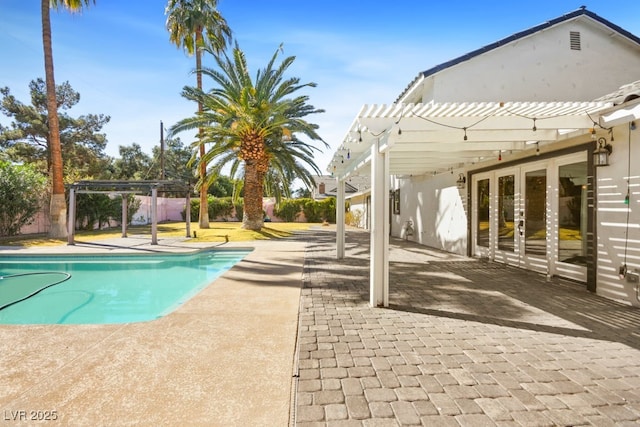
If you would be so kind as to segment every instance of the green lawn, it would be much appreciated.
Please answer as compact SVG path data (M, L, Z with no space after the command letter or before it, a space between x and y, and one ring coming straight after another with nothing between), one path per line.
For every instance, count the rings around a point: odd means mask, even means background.
M210 229L200 229L196 223L191 225L191 237L195 231L196 237L189 240L191 242L221 242L230 241L234 242L241 241L276 239L291 236L293 232L307 230L312 226L321 224L299 223L266 223L260 232L241 229L241 222L210 222ZM0 239L0 245L29 247L34 246L53 246L67 243L67 239L52 239L42 235L34 236L18 236ZM75 240L93 240L121 237L121 227L105 230L83 231L76 231ZM158 224L158 238L169 237L184 237L186 233L186 226L185 222ZM127 231L127 235L147 235L151 238L151 225L145 226L130 226Z

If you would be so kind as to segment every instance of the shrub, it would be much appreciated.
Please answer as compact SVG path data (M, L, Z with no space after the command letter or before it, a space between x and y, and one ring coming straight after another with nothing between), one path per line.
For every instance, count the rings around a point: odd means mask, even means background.
M233 205L231 197L218 198L208 195L208 211L210 220L215 220L220 219L226 221L231 217L233 210Z
M41 207L42 196L46 189L46 178L30 165L14 165L5 161L0 161L0 236L10 236L18 234L23 225L30 224Z
M279 205L275 211L275 215L281 219L286 222L294 222L300 214L302 210L300 199L285 199L280 201Z
M199 199L191 198L190 201L190 221L193 222L197 222L198 220L200 203ZM186 221L186 206L182 213L181 213L183 221Z
M336 198L330 197L318 202L318 210L320 214L322 220L331 223L336 223Z
M234 205L235 209L235 216L238 221L242 221L243 217L244 209L243 199L239 199Z
M312 199L308 198L299 199L302 206L302 209L306 218L307 222L314 223L321 222L321 214L319 208L318 202Z
M363 215L363 214L362 210L358 209L354 209L356 210L346 212L345 215L345 223L348 225L356 227L360 227Z

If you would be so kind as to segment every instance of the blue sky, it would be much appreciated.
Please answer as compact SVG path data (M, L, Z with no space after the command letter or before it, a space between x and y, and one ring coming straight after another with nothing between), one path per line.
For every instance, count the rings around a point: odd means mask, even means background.
M392 2L363 2L352 0L250 0L220 0L218 4L246 55L253 74L266 63L280 44L284 43L284 54L297 56L289 75L300 77L303 82L316 82L318 87L306 90L311 104L327 112L309 118L320 126L320 135L332 146L316 157L316 163L324 172L335 148L339 146L350 124L363 104L391 103L421 71L513 34L577 9L584 3L560 0L522 1L454 1L442 2L403 0ZM104 129L108 139L107 154L118 157L118 147L136 142L148 153L160 140L160 120L168 128L178 120L193 114L196 106L179 96L184 85L195 85L195 60L170 43L165 26L165 0L98 0L80 14L52 11L53 47L57 84L68 80L81 95L81 101L70 114L102 113L111 116L111 121ZM17 98L28 103L28 82L44 75L39 0L0 0L0 87L8 86ZM593 0L585 5L591 11L636 35L640 35L640 0ZM186 133L178 136L186 143L191 142L192 136ZM0 123L8 124L8 119L0 115ZM205 90L211 83L205 79ZM205 58L205 65L213 64Z

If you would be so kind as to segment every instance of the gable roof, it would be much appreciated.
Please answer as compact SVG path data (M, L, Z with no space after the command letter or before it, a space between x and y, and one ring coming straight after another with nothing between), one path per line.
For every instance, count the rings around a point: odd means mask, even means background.
M579 9L528 29L517 33L463 55L451 60L435 66L420 73L402 92L396 99L396 104L404 96L405 96L418 80L428 77L441 71L500 47L561 23L582 16L586 16L600 23L616 32L640 46L640 38L615 24L586 9L586 6L581 6Z

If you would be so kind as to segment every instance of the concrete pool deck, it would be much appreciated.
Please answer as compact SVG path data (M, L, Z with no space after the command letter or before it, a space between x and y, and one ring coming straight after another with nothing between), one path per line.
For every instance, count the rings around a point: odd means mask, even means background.
M256 248L252 254L174 313L154 322L124 325L64 326L0 326L0 417L9 418L55 410L62 425L157 425L357 427L410 425L467 427L488 426L640 426L640 313L639 309L589 293L585 286L488 261L447 253L395 238L390 243L390 307L369 308L369 232L348 229L345 259L336 260L335 228L325 227L297 234L288 239L221 246ZM185 250L185 242L164 240L152 247L145 238L54 248L46 251L122 251L124 244L134 251ZM6 425L34 423L3 420Z
M292 381L305 248L304 242L271 240L219 245L220 248L247 247L255 248L245 259L174 312L156 321L114 325L0 325L0 413L3 423L14 425L32 424L40 417L57 418L56 424L73 425L288 425L291 417ZM131 236L125 239L114 239L60 246L20 249L0 247L0 256L11 253L77 253L175 251L193 250L194 246L178 240L160 239L157 246L149 246L149 238Z

